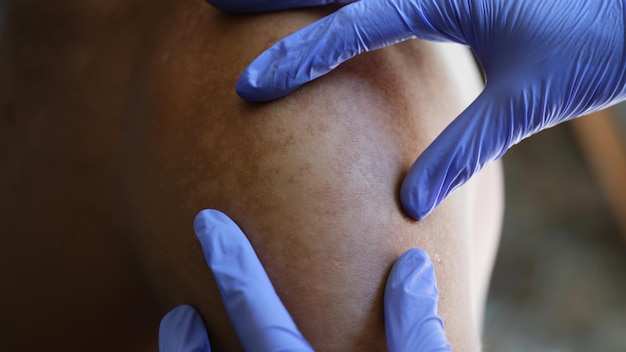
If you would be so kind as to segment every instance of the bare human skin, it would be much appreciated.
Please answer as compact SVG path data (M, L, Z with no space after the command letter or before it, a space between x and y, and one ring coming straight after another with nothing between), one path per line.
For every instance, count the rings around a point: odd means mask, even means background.
M253 58L278 39L328 13L330 9L311 9L250 16L224 15L200 1L4 1L0 48L0 211L5 243L0 250L0 275L7 281L0 298L6 305L0 336L8 349L120 350L155 350L159 318L177 304L188 303L201 311L216 351L233 350L237 343L192 230L192 219L201 208L216 208L231 216L248 235L277 290L304 335L318 351L376 351L385 350L381 291L392 262L411 246L425 249L434 261L440 292L440 313L446 323L446 333L455 351L473 351L479 348L478 328L497 241L502 211L501 166L493 164L446 200L436 212L423 222L414 222L402 214L397 196L402 177L420 152L480 91L480 80L469 55L463 48L413 41L361 56L284 99L266 104L248 104L234 94L236 77Z

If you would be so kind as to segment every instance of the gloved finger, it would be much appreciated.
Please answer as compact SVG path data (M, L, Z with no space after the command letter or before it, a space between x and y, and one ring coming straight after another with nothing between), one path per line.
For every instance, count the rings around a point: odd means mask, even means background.
M418 351L430 352L439 351L450 351L450 346L445 336L443 323L437 312L438 292L433 265L428 256L424 251L414 248L403 254L395 263L387 280L384 297L385 327L389 352Z
M343 62L358 54L380 48L415 37L406 23L406 19L402 17L402 12L396 6L395 1L369 1L365 0L353 3L283 39L262 54L249 65L239 78L237 85L237 93L244 99L250 101L266 101L275 99L288 94L306 83L327 73Z
M247 238L235 223L226 215L216 210L207 209L200 212L195 218L194 228L203 250L206 262L212 271L231 322L244 348L248 351L312 351L312 348L299 331L274 289L267 275Z
M468 15L456 1L378 0L363 0L351 4L283 39L263 53L249 65L239 78L237 85L237 92L241 98L250 101L267 101L285 96L308 82L328 73L342 63L361 53L378 49L410 39L418 37L423 39L466 43L465 33L460 29L458 17Z
M510 147L526 137L523 133L532 133L542 126L523 126L515 116L525 116L530 113L527 109L533 109L532 104L522 104L519 100L532 101L526 95L533 94L531 89L519 89L519 93L505 94L507 89L489 84L474 102L453 121L422 153L411 167L403 181L400 192L401 204L408 215L417 220L421 220L428 216L451 192L465 183L488 163L501 157ZM515 111L521 108L525 111ZM517 99L512 98L517 94Z
M165 315L160 324L159 329L159 352L211 352L207 333L203 322L198 312L192 307L188 305L180 305Z
M352 2L356 0L205 0L211 5L225 12L240 13L270 12L272 11L296 8L319 6L333 4L342 4Z

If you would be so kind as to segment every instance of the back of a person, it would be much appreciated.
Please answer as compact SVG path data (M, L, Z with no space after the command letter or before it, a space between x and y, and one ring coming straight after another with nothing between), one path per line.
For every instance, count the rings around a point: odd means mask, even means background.
M238 346L193 233L192 220L199 209L216 208L230 215L248 235L277 290L303 334L318 351L377 351L385 349L381 291L392 262L409 247L425 248L435 264L441 298L439 311L446 324L446 334L456 352L478 350L478 325L497 238L501 213L501 176L496 163L449 198L431 217L420 223L405 218L398 203L398 189L403 176L420 152L480 91L480 80L468 52L461 48L413 41L359 57L285 99L265 104L246 104L233 91L237 76L252 59L276 40L328 13L328 8L259 15L225 15L198 0L94 6L57 3L14 12L3 42L13 77L3 89L16 88L4 106L17 112L12 134L7 134L9 149L2 185L3 225L12 236L2 251L2 276L10 278L2 301L11 301L1 339L14 346L77 350L102 343L102 350L155 350L158 319L176 304L188 303L201 310L217 352ZM45 330L44 336L22 340L37 330Z

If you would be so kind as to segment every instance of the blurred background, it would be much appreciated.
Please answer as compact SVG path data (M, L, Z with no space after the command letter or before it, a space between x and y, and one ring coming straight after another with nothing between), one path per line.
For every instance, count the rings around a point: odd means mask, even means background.
M504 158L506 185L506 207L503 232L489 293L483 336L484 350L488 352L497 351L626 351L626 166L626 107L622 105L604 112L563 124L555 128L542 132L512 148Z

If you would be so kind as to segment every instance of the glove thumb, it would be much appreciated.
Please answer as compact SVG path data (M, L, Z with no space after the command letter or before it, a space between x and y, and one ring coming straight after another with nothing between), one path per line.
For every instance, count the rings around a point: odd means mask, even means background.
M188 305L180 305L168 313L161 321L159 329L159 352L211 352L207 333L202 320L198 312L192 307Z
M446 339L442 320L437 314L438 292L433 265L428 256L424 251L414 248L403 254L394 265L387 281L384 294L385 326L389 351L393 352L414 351L425 351L429 352L442 351L450 351L450 346Z
M409 216L417 220L422 220L430 214L451 192L465 183L488 163L501 157L509 147L523 139L522 132L530 130L533 126L525 126L526 106L523 102L533 100L525 96L530 92L520 89L514 94L506 94L495 85L488 85L474 102L453 121L423 152L410 169L401 186L400 197L403 208ZM521 119L515 120L518 115Z

